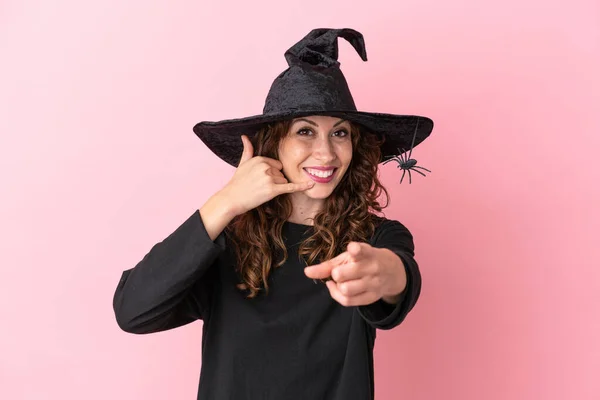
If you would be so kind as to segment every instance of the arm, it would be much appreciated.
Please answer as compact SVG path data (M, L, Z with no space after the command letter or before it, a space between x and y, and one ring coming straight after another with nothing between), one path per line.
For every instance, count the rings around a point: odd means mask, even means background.
M384 262L388 265L391 270L396 272L392 275L395 277L393 287L398 288L394 290L393 294L382 296L381 300L388 304L395 305L403 299L407 281L407 277L406 268L401 258L391 250L383 247L381 250L384 256Z
M395 296L383 298L369 305L359 306L359 313L369 325L375 328L387 330L398 326L405 318L415 305L420 295L421 287L421 277L418 265L414 258L414 244L412 235L408 229L398 221L386 220L377 230L371 242L372 246L387 249L396 256L395 262L404 269L406 283L403 290Z
M141 334L156 332L175 328L199 319L205 319L207 315L210 293L213 288L208 273L210 268L225 249L225 239L222 231L232 218L224 208L218 208L218 197L212 197L201 209L196 211L182 224L164 240L154 245L145 257L133 268L123 272L113 298L113 306L117 322L120 328L127 332Z
M165 240L155 245L137 266L123 273L114 296L113 305L118 324L123 330L134 333L150 333L174 328L188 323L196 319L207 319L209 307L210 291L214 289L207 274L225 248L225 238L221 233L233 218L255 208L281 194L307 190L315 184L311 181L296 183L288 182L280 171L283 167L280 161L264 157L254 157L252 143L246 136L242 135L243 151L239 166L228 184L208 200L200 210L196 212Z

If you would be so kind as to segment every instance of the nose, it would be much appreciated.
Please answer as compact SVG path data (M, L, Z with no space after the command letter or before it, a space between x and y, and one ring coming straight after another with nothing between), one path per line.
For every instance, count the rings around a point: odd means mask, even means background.
M327 164L336 159L336 155L334 146L330 139L327 137L324 138L322 137L315 141L313 150L313 154L315 158L324 164Z

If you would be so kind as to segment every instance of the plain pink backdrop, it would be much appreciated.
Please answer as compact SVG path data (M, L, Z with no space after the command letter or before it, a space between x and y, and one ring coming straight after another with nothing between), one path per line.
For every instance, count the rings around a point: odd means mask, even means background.
M0 172L1 176L0 399L195 399L200 366L201 322L160 334L137 337L120 331L113 317L112 296L122 270L133 267L153 244L163 239L230 179L234 170L215 157L191 132L197 121L240 117L260 113L270 83L286 67L283 52L314 27L352 27L364 33L369 61L364 63L345 41L340 43L340 60L358 106L362 110L427 115L435 120L434 134L412 154L433 173L398 186L399 174L394 166L382 167L381 176L393 199L386 216L401 220L413 233L424 280L421 300L402 326L379 334L375 357L377 399L492 399L600 399L600 280L598 158L600 127L600 5L599 1L400 1L351 3L346 1L102 1L0 1Z

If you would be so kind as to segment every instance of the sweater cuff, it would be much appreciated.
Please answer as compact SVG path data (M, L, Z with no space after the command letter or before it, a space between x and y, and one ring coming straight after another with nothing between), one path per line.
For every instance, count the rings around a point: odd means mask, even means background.
M358 312L365 320L368 323L374 327L380 329L390 329L398 325L404 318L408 312L407 294L411 289L413 280L408 267L408 260L400 254L396 253L401 259L405 267L407 280L405 289L400 295L398 302L394 304L390 304L381 299L371 304L358 307Z

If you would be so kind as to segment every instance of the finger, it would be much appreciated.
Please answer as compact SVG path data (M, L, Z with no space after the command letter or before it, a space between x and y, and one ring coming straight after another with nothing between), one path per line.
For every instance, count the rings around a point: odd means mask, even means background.
M346 281L341 283L337 282L337 288L341 294L347 297L353 297L358 296L368 291L368 287L365 281L361 279L356 279L354 280Z
M332 273L334 269L351 261L350 256L348 252L343 252L325 262L332 264Z
M242 154L238 167L243 163L247 161L253 157L253 147L251 142L249 138L245 135L241 135L241 139L243 143L243 150Z
M280 170L283 168L283 164L278 160L272 158L261 156L258 157L255 157L259 160L258 161L262 162L275 169Z
M349 260L342 264L336 266L332 269L331 274L332 279L338 283L364 278L363 277L365 273L361 267L361 263L356 262L353 260Z
M287 184L288 182L286 178L282 176L274 176L273 178L273 182L276 184Z
M353 260L357 261L368 257L373 254L371 253L372 248L369 243L359 242L350 242L347 246L347 251Z
M304 270L306 276L313 279L325 279L331 277L331 270L332 266L327 263L317 264L312 266L306 267Z
M285 178L285 177L281 171L281 170L278 169L274 167L270 167L266 170L266 174L275 177L281 177ZM287 180L286 181L287 183Z
M342 293L339 288L337 284L333 281L327 281L326 284L332 298L340 304L347 307L354 306L368 305L373 303L378 300L377 294L367 291L357 295L351 296L347 296Z
M343 253L338 256L322 263L309 266L305 268L305 274L309 277L315 279L323 279L331 277L331 270L346 261L343 257L344 253Z
M279 184L275 185L275 191L276 195L287 193L291 193L295 192L308 190L314 186L314 181L308 181L300 183L293 183Z

